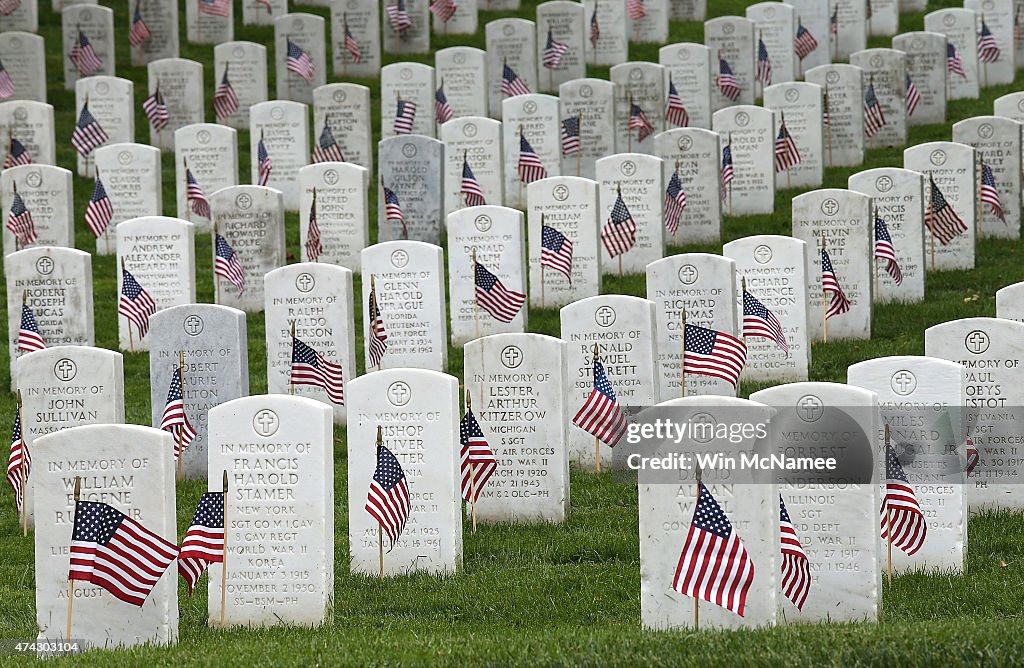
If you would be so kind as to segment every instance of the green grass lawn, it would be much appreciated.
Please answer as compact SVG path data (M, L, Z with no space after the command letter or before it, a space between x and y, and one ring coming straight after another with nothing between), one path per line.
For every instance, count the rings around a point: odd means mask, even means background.
M205 586L191 599L180 585L180 643L174 647L90 653L70 660L76 665L291 664L389 663L596 663L685 665L900 664L1018 664L1024 662L1024 644L1019 633L1024 583L1024 514L1003 512L971 518L967 576L952 577L944 574L899 576L885 589L882 622L791 627L727 633L647 632L639 624L639 566L636 489L593 474L572 473L572 514L563 526L482 526L476 535L466 530L464 569L456 576L440 578L417 575L382 580L348 574L345 434L336 430L336 575L333 619L324 627L218 631L207 628ZM844 382L848 364L881 356L923 353L923 331L930 325L961 317L994 315L994 290L1024 278L1020 242L980 241L977 270L930 275L925 303L878 307L873 340L815 345L811 379ZM11 494L0 494L0 639L32 639L35 635L32 543L18 532ZM76 112L73 97L61 84L60 20L40 0L41 30L48 43L49 101L55 106L59 165L72 165L74 156L68 141ZM93 257L97 344L117 349L115 258ZM726 219L722 242L760 233L789 234L791 190L777 196L776 214ZM147 425L150 417L147 355L125 354L127 421ZM145 68L130 68L126 32L128 3L118 0L115 5L118 74L136 81L137 137L148 137L140 105L146 84ZM248 317L251 392L266 392L264 325L261 314ZM861 169L827 169L825 187L845 187L850 173L874 167L902 165L902 149L870 151ZM948 122L991 112L993 100L1016 87L987 88L980 100L951 102ZM209 235L197 236L198 300L213 301ZM95 244L81 220L93 183L75 176L77 247L90 251ZM205 483L192 480L178 488L178 531L186 528ZM212 47L185 44L180 55L205 64L207 117L212 119ZM607 277L603 292L644 296L644 276ZM477 36L435 38L435 48L466 44L484 48L483 23L507 14L483 12ZM531 331L558 336L557 310L531 309ZM174 168L171 154L163 157L165 213L174 214ZM948 125L910 129L910 144L951 138ZM670 41L702 41L702 26L697 23L672 24ZM236 39L271 44L273 29L237 26ZM709 0L709 16L743 14L744 1ZM298 257L298 217L288 215L288 258ZM248 182L248 135L239 132L241 182ZM657 45L632 46L633 59L657 61ZM13 419L14 396L0 392L0 421ZM901 31L923 29L923 14L902 15ZM462 350L451 348L449 373L462 376ZM375 125L379 116L378 83L361 81L373 89ZM671 249L720 253L720 244ZM524 0L520 16L532 18L536 1ZM7 363L0 364L0 385L8 386ZM356 311L357 344L361 350L361 310ZM890 38L873 38L870 46L890 46ZM607 77L607 68L589 68L592 76ZM953 0L932 1L931 6L956 6ZM371 220L376 220L376 197L371 197ZM327 9L299 7L327 17ZM743 397L761 387L743 386Z

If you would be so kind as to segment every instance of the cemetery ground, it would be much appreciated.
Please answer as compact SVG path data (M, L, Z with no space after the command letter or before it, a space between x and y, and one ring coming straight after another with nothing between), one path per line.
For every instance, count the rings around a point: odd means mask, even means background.
M1024 585L1024 514L1006 512L971 517L967 574L955 577L940 573L899 576L885 586L880 623L802 626L731 632L648 632L639 627L640 589L636 489L613 483L610 474L572 473L572 508L566 525L482 525L474 535L466 524L463 568L458 574L439 578L421 574L382 580L348 573L345 429L335 427L336 558L333 620L326 627L219 631L206 627L206 586L189 599L182 583L180 637L177 646L89 653L69 660L76 665L302 664L446 662L455 663L654 663L675 665L908 664L1024 663L1024 641L1020 633ZM815 344L810 380L845 382L849 364L882 356L922 354L925 328L955 318L995 315L995 290L1023 278L1024 241L980 240L976 270L929 274L926 299L922 304L877 306L872 340ZM10 493L0 494L0 640L35 639L32 539L21 538ZM60 82L59 20L44 6L39 30L48 42L49 101L55 106L59 164L72 165L74 156L67 141L74 121L73 95ZM115 256L93 256L97 346L117 349ZM1012 86L985 88L980 99L949 102L947 124L911 128L909 144L949 139L951 122L991 111L994 98L1024 87L1024 74ZM127 422L149 425L149 366L147 353L124 354ZM724 219L722 242L754 234L790 234L790 190L776 197L776 214ZM251 394L266 392L263 314L248 316ZM875 167L902 165L902 147L867 151L863 167L827 170L824 187L845 187L850 173ZM118 74L135 80L137 136L146 136L146 121L139 105L146 69L129 67L127 39L117 40ZM198 301L213 302L210 237L197 234ZM190 480L177 486L178 531L184 531L206 483ZM91 251L94 242L81 220L93 183L75 176L76 246ZM603 292L644 296L644 275L604 278ZM559 336L558 310L532 308L529 331ZM206 84L212 77L212 47L183 43L181 56L204 63ZM701 23L672 23L669 42L702 41ZM163 154L164 202L169 212L175 200L173 154ZM483 28L474 36L432 37L436 48L459 45L483 46ZM746 1L712 0L707 17L743 13ZM289 263L299 256L298 216L286 216ZM235 38L269 44L273 30L239 25ZM532 16L536 2L525 0L519 13L481 12L481 22L507 15ZM239 131L239 164L248 182L248 132ZM657 61L657 45L633 45L632 59ZM923 14L902 14L899 31L922 30ZM686 251L721 252L720 243L670 248L669 254ZM449 372L461 378L462 350L450 349ZM1 393L0 416L14 415L14 395ZM127 26L128 3L115 3L115 26ZM354 80L372 87L375 119L379 119L379 82ZM385 63L406 60L431 62L432 56L385 56ZM357 350L362 350L362 308L356 308ZM956 5L952 0L932 0L930 9ZM889 46L889 37L874 37L868 46ZM326 8L304 6L297 9L327 16ZM212 118L212 87L207 86L207 117ZM0 364L0 383L9 383L7 364ZM607 77L607 68L590 68L589 75ZM740 397L763 388L744 384ZM371 197L370 220L376 220L376 197ZM0 654L0 665L13 662Z

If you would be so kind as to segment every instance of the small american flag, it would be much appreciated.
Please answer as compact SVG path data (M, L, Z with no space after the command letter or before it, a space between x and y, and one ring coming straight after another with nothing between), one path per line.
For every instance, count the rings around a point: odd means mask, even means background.
M195 438L197 433L188 420L184 404L182 368L178 365L173 371L169 387L164 411L161 420L160 429L171 433L175 436L174 449L175 460L179 459L183 453Z
M78 35L70 54L70 59L75 66L80 76L84 77L91 76L102 69L103 63L97 55L93 46L87 36L82 30L78 30Z
M759 300L750 293L743 289L743 312L742 335L744 339L757 337L769 339L774 342L789 356L790 352L788 342L778 317Z
M226 240L224 236L217 234L215 240L215 255L214 274L224 278L237 288L240 294L244 292L246 284L246 278L244 269L239 261L236 253L232 247Z
M830 31L832 35L838 35L838 11L839 13L838 1L830 17Z
M189 528L182 540L178 557L178 573L186 582L191 596L198 581L210 563L222 563L224 554L224 492L207 492L202 495Z
M731 147L731 143L723 147L722 154L721 182L722 186L723 196L729 184L734 181L735 175Z
M21 311L21 319L17 347L18 351L25 352L32 352L46 349L46 345L40 333L38 324L33 311L27 304L23 304Z
M613 206L609 219L600 234L603 245L612 258L627 252L635 245L637 225L622 198L620 190Z
M138 282L128 270L122 269L122 284L119 302L118 313L129 319L129 327L132 322L136 325L140 338L145 336L148 331L149 323L149 317L157 311L156 304L150 295Z
M754 578L754 567L736 531L720 506L703 483L698 483L698 497L690 527L682 550L673 580L673 589L679 593L712 603L743 616L748 591Z
M429 11L434 14L435 18L443 23L450 21L457 11L458 6L454 0L434 0L429 7Z
M811 578L808 557L802 546L781 495L780 496L780 525L782 568L782 592L798 609L802 609L810 590Z
M827 86L823 92L823 114L822 118L824 127L829 127L831 122L830 103L829 92Z
M542 63L545 68L554 69L558 67L568 50L568 45L557 41L553 37L552 31L549 27L546 45L542 55Z
M885 262L886 272L890 275L897 285L901 285L903 278L889 230L887 225L883 218L876 213L875 218L875 231L874 258Z
M975 445L972 438L967 438L966 443L966 458L967 460L965 473L969 477L980 461L980 454L978 449ZM20 434L20 424L18 427Z
M378 524L389 542L389 552L394 546L403 531L411 509L411 501L407 478L397 458L384 446L379 444L377 448L376 465L370 484L365 509Z
M464 157L460 193L464 197L465 206L469 207L474 206L481 206L486 204L484 193L470 166L466 157Z
M159 131L167 127L169 120L169 113L167 105L164 98L161 93L158 81L154 92L146 98L143 103L143 110L149 121L152 128Z
M192 212L199 216L207 218L211 217L210 207L209 202L202 188L189 168L186 166L186 198L191 207Z
M16 410L12 432L10 452L7 470L7 479L14 492L16 509L19 514L23 512L26 490L24 482L28 477L31 467L31 458L27 447L23 439L20 410Z
M939 188L932 178L930 182L931 188L931 206L926 214L925 225L929 230L942 245L948 245L957 236L968 231L968 227L948 202Z
M454 113L445 93L443 80L435 92L435 120L440 125L450 120L454 117Z
M21 246L25 246L34 243L38 240L38 236L30 210L26 206L20 194L15 190L6 228L14 234L16 240Z
M800 164L801 157L794 140L789 132L783 119L780 124L779 134L776 138L774 147L775 165L776 172L781 172Z
M152 34L141 13L141 0L137 0L134 11L129 34L129 42L132 47L138 47L151 37Z
M619 403L601 362L595 358L593 362L593 387L592 391L573 419L573 424L594 436L606 444L613 447L618 443L627 429L627 421L625 412Z
M671 78L670 77L665 116L666 122L676 127L682 128L688 126L688 113L684 105L681 97Z
M476 303L494 318L505 323L512 322L521 310L526 299L526 295L516 291L507 289L500 280L481 263L477 261L474 265L474 278Z
M104 144L108 139L108 135L88 109L88 100L85 100L71 137L71 144L81 156L86 157L96 148Z
M346 16L344 23L344 47L350 58L353 63L357 64L361 63L362 59L361 50L357 41L354 37L351 31Z
M403 100L399 98L397 101L396 113L393 124L393 132L397 135L409 134L412 133L417 107L415 103L407 100Z
M11 97L15 91L15 87L9 72L0 60L0 99L5 99Z
M826 250L822 247L821 252L822 276L822 287L824 294L829 300L826 308L825 319L848 312L851 308L851 303L845 294L834 271L830 258Z
M643 19L646 15L645 0L627 0L627 12L630 20L638 20Z
M287 70L295 73L308 83L312 83L314 78L315 68L310 54L289 39L285 41L287 45L286 66Z
M563 155L569 156L578 154L581 150L580 131L580 116L569 117L561 121L561 146Z
M818 47L818 43L812 33L798 21L798 25L794 43L794 50L799 60L803 60L809 55Z
M876 134L886 125L886 121L872 81L869 85L865 94L864 103L864 119L865 133L868 138L872 137Z
M947 42L946 54L947 58L947 70L951 73L960 75L962 78L966 79L967 77L959 51L953 42Z
M222 17L228 17L231 10L231 0L197 0L199 12L213 16Z
M98 585L122 601L141 607L163 574L179 555L177 546L161 537L127 515L104 503L77 500L74 515L74 524L71 538L69 580L88 582Z
M755 79L761 82L765 86L770 85L772 80L772 66L768 51L762 39L758 39L758 48L757 63L755 75Z
M540 158L531 145L523 133L520 133L520 147L518 165L518 173L521 183L528 184L541 179L547 178L547 170Z
M386 13L393 30L397 33L410 27L412 23L407 10L405 0L397 0L397 4L386 6Z
M262 130L257 148L258 170L258 181L257 185L264 186L268 184L272 169L272 165L269 153L266 147Z
M909 555L915 554L921 547L926 539L927 523L913 488L909 482L893 448L887 444L886 449L886 489L881 510L881 537Z
M670 235L674 236L678 231L682 214L687 204L687 200L685 192L684 192L678 170L675 170L671 176L666 190L665 201L665 220L666 230Z
M529 89L523 81L506 62L503 67L501 86L501 92L506 97L513 97L521 95L526 95L530 93Z
M467 409L466 414L460 422L460 444L461 488L462 498L469 503L474 503L479 499L483 487L497 468L496 458L485 437L471 409Z
M21 6L21 0L0 0L0 13L4 16L9 16Z
M342 150L333 134L333 133L325 118L324 126L314 147L313 154L313 163L334 162L344 162L345 158Z
M367 320L369 324L368 348L371 366L379 366L388 347L388 337L386 332L381 310L377 298L375 284L371 281L371 289L368 302L368 316Z
M234 89L228 77L228 66L226 65L221 81L216 90L214 96L214 103L215 111L218 121L222 121L229 117L237 111L239 107L239 101Z
M3 169L7 169L15 166L33 164L33 158L24 145L18 140L12 136L10 138L8 152L3 164Z
M382 185L384 195L385 211L385 218L387 223L399 223L402 227L404 240L408 238L408 231L399 199L395 192Z
M316 190L314 187L313 192L308 221L305 249L308 261L315 262L323 252L323 248L321 236L317 219Z
M982 160L982 173L980 194L981 202L990 204L991 212L1004 223L1006 223L1004 208L998 191L992 168Z
M329 361L321 354L299 339L292 336L293 347L290 378L291 383L295 385L305 385L319 387L325 390L330 401L338 405L344 405L344 391L343 370L341 365Z
M256 0L257 3L264 6L268 15L271 15L273 12L273 8L271 0Z
M630 114L628 126L630 130L634 129L638 129L638 134L637 141L642 142L654 133L655 129L642 109L634 102L630 102Z
M1000 54L1000 49L984 18L982 19L981 31L978 40L978 60L982 63L993 63L999 60Z
M87 226L96 238L102 235L112 221L113 215L112 205L101 180L97 172L93 191L85 213L85 221Z
M573 244L565 235L548 225L542 223L541 236L541 255L540 262L542 267L548 267L565 275L571 285L572 280Z
M913 115L913 114L921 100L921 95L919 90L908 73L907 73L905 78L906 96L906 109L908 117Z
M597 2L595 2L594 10L593 10L590 21L590 30L589 39L593 48L596 50L598 41L599 41L601 33L597 13Z
M727 61L720 58L719 71L717 78L717 85L722 95L733 102L738 101L740 94L740 89L738 80L732 71Z
M683 363L684 373L689 374L710 376L728 381L735 387L739 385L739 381L747 356L747 348L743 340L720 331L686 323L684 334L684 358Z

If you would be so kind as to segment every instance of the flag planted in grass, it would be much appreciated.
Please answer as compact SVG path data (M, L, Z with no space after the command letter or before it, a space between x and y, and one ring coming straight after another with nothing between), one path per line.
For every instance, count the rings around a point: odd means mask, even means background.
M188 530L182 540L178 557L178 573L186 582L191 596L198 581L210 563L223 563L224 551L224 492L206 492L201 497Z

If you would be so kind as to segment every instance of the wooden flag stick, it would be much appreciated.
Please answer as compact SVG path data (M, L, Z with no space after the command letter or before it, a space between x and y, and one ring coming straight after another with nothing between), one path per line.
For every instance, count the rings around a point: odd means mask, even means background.
M292 358L294 358L295 344L296 324L293 319L290 324L290 328L292 348ZM289 368L289 377L290 395L295 395L295 385L291 375L291 371Z
M68 582L68 595L67 618L66 633L65 640L70 640L72 629L72 611L74 594L73 581L69 573ZM72 533L74 532L74 527L77 521L77 517L78 503L80 499L81 478L76 475L74 486L74 500L75 506L73 514Z
M976 167L977 173L975 180L978 190L976 194L975 219L974 225L976 237L978 228L982 223L983 214L982 199L982 180L984 164L983 152L979 150L977 153L978 159Z
M786 167L787 185L787 189L792 189L791 170L791 166L787 158ZM785 128L785 123L784 112L780 112L780 116L781 126Z
M370 274L371 292L371 300L378 312L379 317L379 307L377 299L375 284L375 274ZM370 322L369 327L368 336L373 336L373 328L375 328L375 322ZM382 361L379 361L376 366L378 371L380 371L382 367Z
M680 365L681 381L681 398L685 398L686 393L685 382L685 373L686 351L685 341L686 327L686 323L687 317L685 307L682 311L681 323L682 321L681 342L681 361Z
M540 264L540 276L541 298L541 308L545 308L545 268L543 260L543 240L542 242L542 251L541 249L542 258ZM541 212L541 235L543 238L543 230L545 223L545 213Z
M879 269L879 263L878 258L874 256L874 245L877 244L877 206L872 204L869 228L873 230L873 249L872 256L874 287L874 300L876 303L880 301Z
M826 116L829 122L826 126L827 138L828 162L829 167L834 167L833 156L833 146L832 125L833 121L831 117L829 91L827 82L826 84L824 94L824 107Z
M381 205L384 212L384 223L383 227L385 235L385 240L390 240L390 222L387 216L387 207L384 189L384 184L383 173L380 176L380 183ZM378 236L379 238L379 231Z
M228 493L229 487L227 470L224 470L222 475L223 507L223 549L221 575L221 593L220 628L225 628L226 606L227 557L228 549Z
M26 464L29 460L27 441L24 437L26 427L24 426L22 396L20 388L17 392L17 407L19 424L21 425L22 435L21 441L22 457L21 473L22 505L22 521L23 537L27 537L28 529L28 506L27 502L28 482L28 468Z
M341 48L342 62L342 78L345 78L347 74L347 66L349 55L346 48ZM349 29L347 21L347 13L343 13L343 26L342 37L343 41L347 41L347 37L349 33Z
M885 508L887 527L887 556L888 562L887 581L891 583L893 575L892 552L892 524L891 509L887 501L888 490L883 498L883 504ZM891 437L890 430L890 424L885 424L885 435L886 457L888 457L888 452Z
M518 207L523 210L523 187L522 174L517 174L518 180L518 193L517 197L518 201ZM519 127L519 136L522 141L524 134L524 130L522 124ZM521 155L521 149L520 152Z
M476 500L477 496L475 486L475 466L471 451L466 453L470 469L470 488L472 532L476 533L477 524L476 511ZM467 414L471 409L471 395L468 389L466 389L465 397Z
M192 216L191 207L189 206L188 187L188 169L187 160L183 156L182 161L186 186L185 193L186 191L186 219L190 222L192 222Z
M620 252L617 257L618 261L618 274L620 278L623 276L623 266L622 257L623 253ZM617 184L617 197L621 200L621 182Z
M378 522L378 541L379 563L379 577L384 578L384 561L383 538L383 532L382 525ZM376 444L378 452L383 443L382 426L378 425L377 430Z
M15 247L16 251L21 251L21 245L19 237L15 234ZM16 197L17 193L17 188L16 181L13 181L13 193ZM10 140L8 143L8 149L9 151ZM10 139L10 134L9 137Z
M221 300L221 285L220 276L215 273L214 272L215 294L215 303L220 304ZM216 223L212 223L211 228L212 239L214 244L214 250L216 256L216 246L217 230Z
M627 121L627 152L632 152L632 130L629 122L632 114L633 102L633 97L631 93L628 98Z
M728 185L728 213L731 217L733 213L733 195L732 178ZM730 155L731 153L731 130L727 136L727 145L730 149Z
M596 472L599 476L601 472L601 445L599 437L595 435L595 450ZM593 362L592 367L596 369L596 365L600 358L599 347L596 342L593 346Z
M696 493L697 505L700 501L702 471L701 467L698 465L695 470L696 488ZM699 630L699 597L695 595L694 598L694 630Z
M312 190L311 212L311 216L315 221L317 216L316 210L317 206L317 192L315 187L313 187ZM308 221L307 224L307 241L309 237L309 232ZM312 261L317 262L319 261L319 253L316 258ZM307 252L307 258L308 260L308 250Z
M474 289L474 304L473 308L475 331L475 338L480 338L479 308L479 303L475 296L475 279L477 264L477 252L474 246L471 253L472 269Z
M462 201L462 208L466 208L467 206L468 195L467 194L460 184L460 194ZM463 171L465 170L465 166L468 162L468 149L464 149Z
M183 426L179 426L176 432L177 449L176 462L176 477L178 481L182 481L183 437ZM185 395L184 378L184 350L179 350L179 370L181 385L183 420L185 412L185 403L184 399Z
M823 304L823 342L827 344L827 317L828 301L827 292L825 291L824 284L822 284ZM821 250L825 252L825 239L822 237L821 244ZM823 260L823 253L822 258Z
M576 157L576 175L577 177L581 176L581 161L583 148L582 133L582 112L579 112L577 118L578 122L577 127L579 148Z

